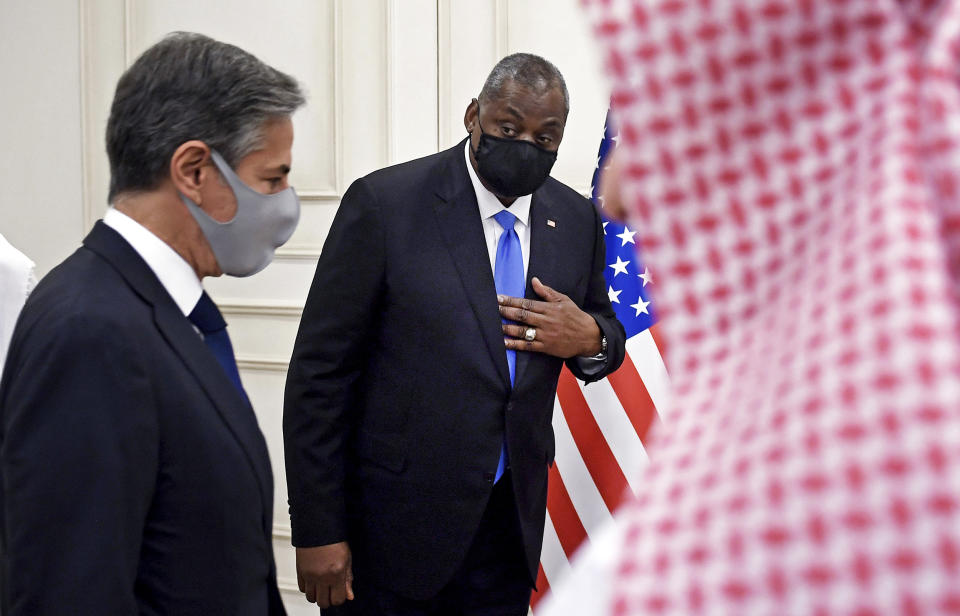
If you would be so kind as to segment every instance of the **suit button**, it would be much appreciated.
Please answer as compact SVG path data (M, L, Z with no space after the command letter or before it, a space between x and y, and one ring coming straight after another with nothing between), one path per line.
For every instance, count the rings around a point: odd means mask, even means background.
M513 407L513 403L511 402L509 402L506 407L507 412L508 411L512 411Z
M495 474L491 472L485 472L483 476L485 482L490 483L494 482Z

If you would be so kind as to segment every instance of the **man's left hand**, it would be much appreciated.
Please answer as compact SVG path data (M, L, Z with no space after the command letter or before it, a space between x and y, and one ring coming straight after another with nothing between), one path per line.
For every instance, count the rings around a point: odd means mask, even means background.
M513 350L538 352L566 359L575 356L593 356L601 351L601 331L593 317L583 311L568 297L541 283L535 276L531 282L534 292L546 301L539 301L502 295L498 295L501 317L516 322L502 325L506 347ZM531 327L534 331L534 340L529 340L528 331Z

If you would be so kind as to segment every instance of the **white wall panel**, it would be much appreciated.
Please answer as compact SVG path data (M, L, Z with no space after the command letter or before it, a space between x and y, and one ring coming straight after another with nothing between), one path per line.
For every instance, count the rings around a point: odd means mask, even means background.
M509 53L523 51L541 55L555 64L564 76L570 95L571 108L558 158L552 173L554 177L583 192L589 190L609 100L610 87L603 72L600 57L594 45L588 23L576 0L513 0L508 2L507 33Z
M281 427L282 405L282 397L274 394L278 391L282 391L286 374L282 371L266 369L254 370L247 369L243 375L244 386L255 408L260 425L266 439L275 477L274 526L280 536L289 534L289 519L287 505L283 450L283 440ZM282 554L285 560L288 554Z
M240 358L246 357L281 362L285 371L291 353L302 311L294 305L284 306L273 300L258 303L250 302L234 305L221 301L219 306L229 324L231 338L235 347L244 351Z
M3 2L0 6L0 82L3 92L0 96L0 187L0 233L35 261L40 276L76 249L86 230L82 218L81 197L82 188L80 108L79 13L76 0L38 0L29 2Z
M321 199L307 199L301 196L301 217L297 229L289 241L277 251L277 259L282 260L293 257L305 255L318 256L330 226L336 214L339 204L339 196Z
M80 32L81 48L80 65L81 69L80 98L82 105L81 127L83 136L82 152L83 156L83 215L85 227L90 227L95 220L101 218L106 209L109 183L109 166L105 148L105 131L116 83L127 65L127 3L123 0L87 0L80 3L81 11Z
M204 279L204 286L218 302L241 304L257 304L265 300L268 304L291 305L302 305L306 298L316 265L316 258L310 255L277 259L263 271L249 278L238 278L227 276Z
M387 0L387 39L386 60L387 98L386 103L388 142L387 158L390 165L435 153L438 148L437 30L437 0Z
M506 0L489 0L481 2L470 0L438 0L438 80L440 149L449 148L467 136L463 121L465 110L472 99L478 96L487 75L498 60L507 53L506 38Z
M283 451L283 441L281 425L282 411L282 397L275 392L282 392L285 376L284 371L266 370L247 370L243 371L242 378L247 392L254 407L269 450L274 476L274 549L277 562L278 581L285 604L289 610L296 609L302 611L307 603L298 589L293 550L290 546L290 539ZM317 614L314 606L312 614Z
M565 77L571 97L571 109L553 176L582 192L588 192L609 99L609 87L602 73L600 61L585 19L580 12L577 0L489 0L482 2L467 0L439 0L441 142L449 146L466 136L462 120L466 105L479 93L486 76L498 60L509 53L526 52L538 54L553 62Z
M342 154L343 152L341 192L355 179L387 164L388 160L387 113L385 102L388 96L387 79L387 0L356 0L343 2L341 14L342 54L339 69L343 87L342 93L343 99L341 122L343 129Z
M309 96L309 107L294 117L295 132L294 161L291 181L304 197L336 194L334 142L334 76L335 56L334 5L331 1L287 0L266 5L260 0L232 0L228 3L187 0L129 0L129 27L130 61L170 31L181 30L195 31L240 46L276 68L296 76L302 83Z

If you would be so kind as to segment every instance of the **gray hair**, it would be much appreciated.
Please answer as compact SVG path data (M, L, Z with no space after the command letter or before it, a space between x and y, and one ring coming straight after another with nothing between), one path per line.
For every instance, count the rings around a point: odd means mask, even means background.
M507 56L500 60L492 70L486 80L478 97L481 102L491 100L498 100L502 98L504 85L510 81L528 88L537 93L542 94L556 87L561 90L564 102L565 113L569 114L569 93L563 76L554 64L539 56L527 53L516 53Z
M289 116L306 101L295 79L269 66L242 49L196 33L174 32L148 49L127 69L118 82L107 126L106 141L111 173L108 201L125 192L152 190L168 177L170 160L177 147L189 140L200 140L219 152L232 167L263 144L263 129L270 120Z

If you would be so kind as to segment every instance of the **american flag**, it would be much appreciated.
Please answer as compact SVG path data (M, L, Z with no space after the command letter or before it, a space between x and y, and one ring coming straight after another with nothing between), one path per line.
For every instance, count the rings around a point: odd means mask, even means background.
M657 344L656 318L649 296L654 280L640 260L635 238L637 232L626 225L605 219L606 263L605 274L610 301L626 331L626 357L621 368L607 378L586 387L565 368L560 377L553 418L556 447L555 464L550 468L545 532L536 592L530 602L535 607L551 585L557 585L569 573L572 555L595 531L612 518L612 513L629 493L639 494L641 473L647 462L643 441L650 426L658 418L657 409L665 407L670 393L669 378ZM599 183L618 138L608 113L591 188L591 201L602 208Z

